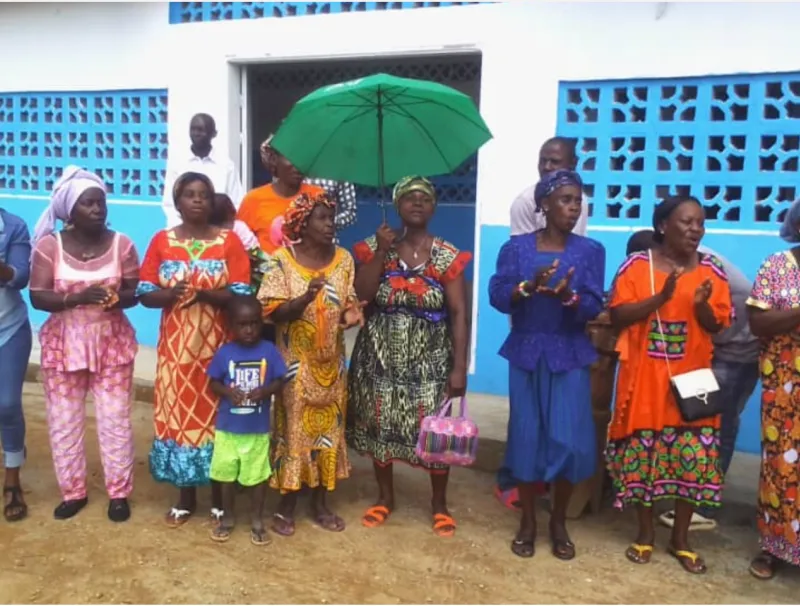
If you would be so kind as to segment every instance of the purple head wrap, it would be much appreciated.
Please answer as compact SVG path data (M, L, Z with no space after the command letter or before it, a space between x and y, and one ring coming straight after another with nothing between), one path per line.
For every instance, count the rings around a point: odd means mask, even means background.
M542 206L542 201L558 189L562 187L572 185L582 189L583 183L581 178L577 172L569 170L557 170L552 172L545 174L537 184L534 193L534 198L537 210L541 210Z

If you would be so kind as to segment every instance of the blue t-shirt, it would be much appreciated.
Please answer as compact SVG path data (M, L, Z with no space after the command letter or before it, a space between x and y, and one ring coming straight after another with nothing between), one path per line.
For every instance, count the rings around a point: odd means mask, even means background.
M286 375L287 370L281 355L273 344L263 340L249 348L236 343L225 344L217 351L208 368L207 373L210 378L231 387L237 387L245 393L269 384L273 381ZM216 425L217 429L236 434L268 433L270 429L270 401L251 402L246 399L241 406L234 406L232 402L226 398L221 398L219 407Z

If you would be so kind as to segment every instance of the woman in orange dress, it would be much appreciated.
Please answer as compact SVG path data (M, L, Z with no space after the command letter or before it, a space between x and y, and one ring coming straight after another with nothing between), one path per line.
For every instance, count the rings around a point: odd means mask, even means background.
M697 249L704 234L704 209L695 198L671 197L656 206L653 219L656 245L650 253L634 253L621 265L614 282L610 303L611 321L620 332L617 347L620 357L614 414L609 429L607 459L617 495L617 506L636 505L640 529L636 539L626 552L626 558L635 563L644 564L650 562L655 538L653 504L660 499L676 500L675 521L668 550L689 573L698 574L706 572L705 562L688 546L688 531L693 509L699 506L719 506L722 478L719 466L719 416L692 422L684 421L670 389L670 376L710 367L713 350L711 336L729 324L733 310L727 278L720 261L712 255L698 253ZM656 311L660 315L663 334L659 331ZM651 286L651 262L656 286Z
M158 342L155 387L155 438L150 454L150 471L156 480L169 483L180 489L179 502L167 512L166 521L171 527L181 526L196 510L196 486L208 485L218 399L210 391L206 370L213 356L226 339L223 309L233 295L250 293L250 260L235 232L211 225L214 195L213 185L205 175L189 172L178 177L173 192L175 206L183 221L175 228L159 231L151 242L142 264L137 294L145 307L163 309ZM222 507L220 488L212 483L212 515L220 519Z

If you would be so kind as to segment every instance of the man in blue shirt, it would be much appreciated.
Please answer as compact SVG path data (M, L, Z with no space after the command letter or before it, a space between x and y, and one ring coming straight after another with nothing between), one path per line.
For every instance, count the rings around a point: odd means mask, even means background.
M22 407L22 389L32 346L32 337L26 305L20 293L28 284L30 272L31 244L28 228L22 219L0 208L0 439L3 449L5 472L5 479L3 487L4 509L4 518L10 522L22 520L27 516L27 506L24 500L20 480L20 470L25 458L25 424Z

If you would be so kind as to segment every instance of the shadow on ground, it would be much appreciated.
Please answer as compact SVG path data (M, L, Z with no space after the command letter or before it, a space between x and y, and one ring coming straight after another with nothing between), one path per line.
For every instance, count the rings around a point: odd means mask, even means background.
M77 518L64 522L53 521L52 510L59 500L51 463L39 385L25 385L30 457L24 476L31 517L17 526L0 522L0 601L11 603L382 603L762 603L795 603L800 589L800 574L793 570L766 584L749 577L746 567L756 545L752 508L736 505L727 509L720 530L696 535L695 546L707 559L711 572L704 577L691 577L665 553L666 531L659 531L659 547L650 566L634 566L622 556L635 527L632 514L609 511L571 523L579 557L567 564L552 558L545 536L540 537L535 558L523 561L510 554L509 545L517 523L516 515L501 508L491 496L491 475L459 468L453 472L450 504L459 526L455 539L440 539L431 534L428 483L423 473L399 467L396 481L400 507L383 528L368 530L359 525L360 515L374 496L370 465L355 457L352 479L342 482L332 501L350 525L343 534L328 534L303 517L293 539L276 538L269 548L251 546L246 527L239 528L230 542L220 546L208 540L209 527L200 515L178 530L168 529L161 521L174 496L170 488L151 481L145 457L152 434L149 406L137 405L134 412L137 441L136 484L131 521L117 526L108 521L93 418L87 428L90 477L90 504ZM245 520L247 503L243 500L240 519ZM277 499L272 493L268 506L271 512Z

